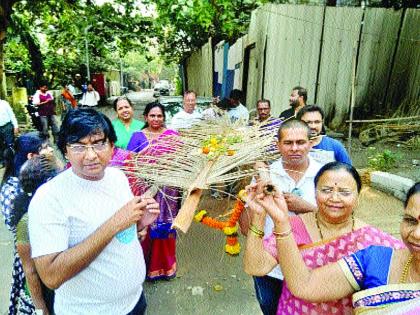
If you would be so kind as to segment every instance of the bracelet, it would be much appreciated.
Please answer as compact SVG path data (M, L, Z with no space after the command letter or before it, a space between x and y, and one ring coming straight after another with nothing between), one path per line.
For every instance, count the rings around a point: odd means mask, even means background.
M276 236L283 237L287 236L288 235L293 231L290 229L284 232L276 232L273 228L272 234Z
M263 231L258 229L258 228L251 224L249 227L249 230L255 235L260 238L263 238L264 237L264 233Z
M272 234L276 236L276 240L283 240L287 238L292 234L292 230L290 229L284 232L275 232L273 229Z

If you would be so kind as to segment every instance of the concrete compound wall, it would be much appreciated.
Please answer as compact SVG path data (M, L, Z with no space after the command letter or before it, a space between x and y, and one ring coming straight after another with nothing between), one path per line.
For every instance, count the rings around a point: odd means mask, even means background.
M257 100L264 97L272 101L272 110L275 115L288 107L288 99L292 87L298 85L308 88L308 103L316 103L325 108L328 125L333 128L341 126L348 118L352 85L353 63L356 62L355 91L356 99L355 107L356 118L363 118L389 110L394 110L404 101L416 106L420 105L420 39L420 28L412 26L420 24L420 11L415 9L398 10L379 8L343 7L330 7L284 4L267 4L252 12L248 33L232 45L223 42L214 46L213 94L226 96L232 88L242 88L246 93L246 105L253 109ZM211 64L212 60L208 58L204 62ZM188 75L188 80L195 75Z

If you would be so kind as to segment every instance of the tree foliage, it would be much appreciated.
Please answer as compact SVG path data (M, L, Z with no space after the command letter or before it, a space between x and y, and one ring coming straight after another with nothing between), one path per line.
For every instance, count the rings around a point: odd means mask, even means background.
M144 17L142 13L137 7L135 0L116 0L99 5L93 1L71 0L23 0L2 2L2 7L7 3L7 11L0 7L0 13L7 14L7 38L4 34L5 40L0 43L2 48L5 42L5 57L7 69L27 72L36 81L43 77L47 78L52 82L57 82L75 73L86 74L85 59L85 44L87 40L90 67L92 72L105 70L111 68L118 68L119 61L127 52L132 50L147 51L149 40L153 35L153 23L150 17Z
M186 56L192 51L201 47L212 36L214 43L223 40L232 42L246 33L249 23L252 10L269 1L265 0L212 0L208 1L194 0L155 0L158 16L155 21L155 29L161 45L161 52L168 58L172 60L179 60Z

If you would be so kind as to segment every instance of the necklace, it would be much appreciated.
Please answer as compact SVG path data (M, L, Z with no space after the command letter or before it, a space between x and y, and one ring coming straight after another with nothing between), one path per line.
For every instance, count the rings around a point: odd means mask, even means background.
M145 129L146 132L150 134L161 134L163 130L163 127L161 127L157 130L159 131L152 131L148 128Z
M410 254L403 268L399 281L399 283L405 283L407 282L407 278L410 270L411 264L413 258L413 254Z
M321 240L321 241L324 240L324 237L321 230L319 222L318 213L317 211L315 214L315 218L317 229L318 229ZM351 231L354 231L355 221L353 212L351 215L352 221L352 227Z

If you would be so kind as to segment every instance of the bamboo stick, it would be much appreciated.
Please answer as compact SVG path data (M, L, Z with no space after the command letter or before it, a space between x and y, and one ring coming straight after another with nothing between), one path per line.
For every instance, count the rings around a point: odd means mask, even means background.
M176 228L180 230L184 233L188 233L187 232L192 222L194 215L195 210L199 203L202 193L202 189L196 189L190 193L183 204L172 224L172 228Z
M346 120L346 123L357 123L374 122L383 122L392 121L407 120L411 120L420 118L420 115L416 116L405 117L395 118L380 119L362 120Z
M185 233L187 232L192 222L194 215L194 213L199 203L202 193L202 189L206 188L206 178L211 168L215 162L215 160L209 160L203 169L198 175L196 179L192 184L188 190L188 194L186 199L173 222L172 227L180 230Z

